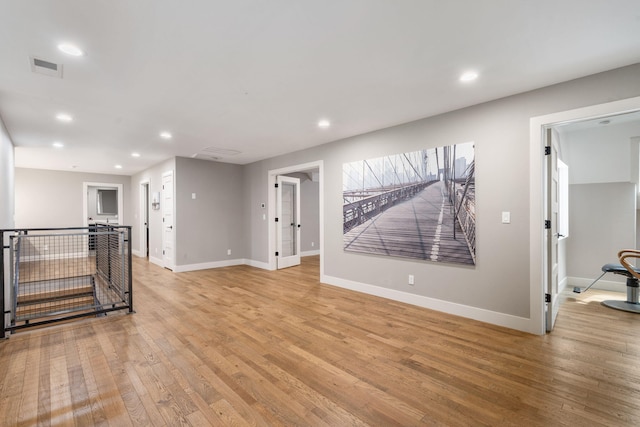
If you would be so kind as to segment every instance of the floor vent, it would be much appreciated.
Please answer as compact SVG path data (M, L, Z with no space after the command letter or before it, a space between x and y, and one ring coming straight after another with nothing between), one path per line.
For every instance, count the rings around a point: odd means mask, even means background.
M31 71L35 73L49 76L53 77L62 78L63 68L63 64L57 64L34 56L30 56L30 61Z

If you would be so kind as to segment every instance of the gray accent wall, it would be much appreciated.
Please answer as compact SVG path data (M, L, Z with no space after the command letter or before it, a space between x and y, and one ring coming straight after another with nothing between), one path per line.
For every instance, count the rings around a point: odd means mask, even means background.
M90 182L117 184L123 184L123 212L119 217L119 223L126 226L131 220L131 205L130 176L112 175L20 168L16 168L15 184L16 210L15 223L18 228L41 228L78 227L83 225L83 183Z
M140 239L140 217L141 213L140 186L142 182L148 182L150 197L155 192L162 193L162 175L170 170L174 173L174 221L175 243L174 252L176 270L207 268L222 265L226 262L234 264L247 257L247 236L251 233L246 228L244 212L245 207L243 166L182 157L175 157L131 177L133 216L133 252L141 256ZM149 209L149 248L151 261L162 265L162 209L155 210Z
M246 257L246 240L242 237L246 232L244 224L243 166L189 158L177 157L176 162L175 202L176 206L176 266L187 265L242 259ZM231 255L226 253L231 249Z
M324 239L323 258L325 279L332 283L356 283L370 285L385 289L522 318L530 318L529 250L530 246L529 202L530 118L640 95L640 64L583 78L401 125L247 165L245 187L247 195L246 221L251 231L250 258L259 262L268 262L268 227L261 219L258 204L267 197L267 171L320 160L324 161ZM462 143L474 140L476 153L477 241L477 264L475 268L343 252L342 245L342 206L341 191L342 163L427 148ZM501 211L511 211L511 224L501 224ZM415 286L407 285L408 274L415 275Z
M318 251L320 247L319 216L319 183L308 178L301 181L301 238L301 252L304 256L305 253Z

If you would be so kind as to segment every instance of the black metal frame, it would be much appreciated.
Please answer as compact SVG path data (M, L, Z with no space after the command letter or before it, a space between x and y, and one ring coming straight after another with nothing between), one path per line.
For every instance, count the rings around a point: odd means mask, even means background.
M25 328L49 324L67 320L90 316L94 316L120 310L128 309L128 313L134 313L133 306L132 248L131 235L131 226L117 226L110 224L99 224L106 226L110 230L126 230L126 239L124 240L127 249L126 260L128 268L126 272L128 281L128 288L124 293L126 296L126 300L123 305L115 306L93 310L91 312L66 315L34 322L25 321L27 323L20 325L11 324L7 325L6 316L12 313L12 309L6 310L5 291L6 287L5 274L5 255L7 250L11 248L10 245L5 244L5 236L18 233L41 232L80 231L85 231L89 233L93 233L97 231L95 226L87 227L74 227L58 228L4 229L0 229L0 240L2 243L2 253L0 257L0 306L2 309L2 314L0 317L0 338L6 338L6 333Z

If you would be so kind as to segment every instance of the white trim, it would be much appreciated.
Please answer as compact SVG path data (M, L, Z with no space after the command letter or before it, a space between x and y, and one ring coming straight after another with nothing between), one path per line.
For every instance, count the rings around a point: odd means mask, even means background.
M313 250L309 251L305 251L301 252L301 257L305 257L310 256L320 255L320 250Z
M543 131L546 127L557 124L596 118L640 110L640 96L627 99L530 118L530 178L529 182L530 206L530 323L527 330L533 333L541 335L545 333L545 309L544 296L545 292L544 239L543 225L545 217L543 211L545 192L543 188L544 177L543 172L543 156L544 144Z
M275 254L276 248L275 228L273 225L275 220L276 214L275 192L273 191L276 181L276 176L279 175L317 168L319 172L319 222L320 256L320 272L321 278L324 273L324 190L324 173L323 160L311 162L277 169L269 170L267 180L267 199L268 207L267 211L268 235L268 270L276 270L277 266Z
M367 294L381 297L417 306L463 317L523 331L528 331L529 327L530 319L487 310L423 296L377 286L362 283L343 279L331 276L321 276L321 282L323 283Z
M237 259L235 260L229 260L209 262L195 264L181 265L177 265L172 271L176 273L208 269L212 269L231 266L241 265L245 264L245 259Z
M254 260L246 259L245 258L244 263L244 264L249 266L266 270L270 270L270 267L268 263L263 262Z
M139 251L136 251L141 255L137 255L135 250L131 252L140 257L146 257L146 254L143 249L147 246L146 238L145 215L145 209L146 211L146 216L149 216L149 207L146 201L150 199L150 181L151 180L147 179L139 182L139 192L140 196L139 205L140 210L139 213ZM144 196L146 191L146 197Z
M150 255L149 258L149 262L159 266L159 267L164 268L164 264L162 259L161 258L157 258Z
M141 251L134 249L132 249L132 255L142 258L147 258L143 255L142 255Z
M177 228L176 224L177 220L176 215L176 177L173 170L169 170L164 172L161 177L161 215L164 220L164 188L164 178L170 175L172 178L172 216L173 225L172 238L172 257L168 260L168 264L164 263L165 238L164 221L163 221L161 226L162 234L162 242L161 240L163 254L162 261L162 266L171 270L175 270L176 264L175 266L177 252L176 243L177 239L176 232Z

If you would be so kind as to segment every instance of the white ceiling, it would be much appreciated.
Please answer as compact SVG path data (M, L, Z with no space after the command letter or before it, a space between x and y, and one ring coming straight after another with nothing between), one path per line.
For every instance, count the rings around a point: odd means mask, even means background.
M242 153L223 157L222 161L243 164L634 63L640 62L640 2L636 0L345 0L193 0L189 1L161 0L0 0L0 112L16 147L16 166L131 175L173 156L190 156L208 147L237 150ZM63 79L31 73L29 55L63 64ZM69 57L55 47L64 41L75 43L88 53L81 57ZM460 73L475 69L481 76L473 83L458 82ZM75 117L72 123L59 123L53 116L64 111ZM320 118L330 119L333 125L324 131L315 125ZM169 142L158 136L165 129L174 136ZM64 149L52 148L53 141L64 142Z

